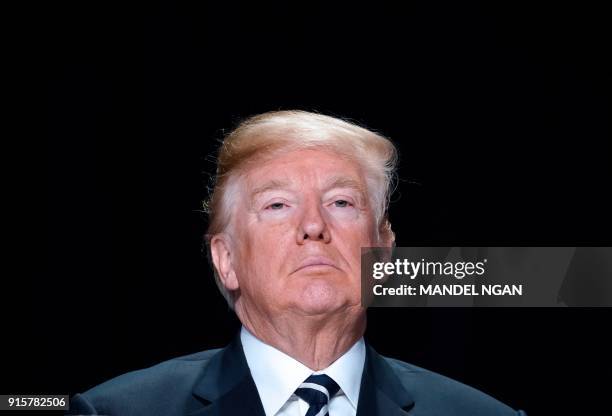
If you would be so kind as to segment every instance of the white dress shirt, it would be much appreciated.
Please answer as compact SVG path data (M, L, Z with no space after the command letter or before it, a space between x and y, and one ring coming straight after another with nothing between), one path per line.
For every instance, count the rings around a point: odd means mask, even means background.
M340 387L339 392L331 398L328 407L330 416L355 416L359 396L361 381L365 360L365 344L363 338L359 339L347 352L325 369L318 371L314 371L293 358L258 339L242 326L240 337L248 365L259 394L266 416L305 416L308 409L308 403L293 393L306 378L313 374L328 374Z

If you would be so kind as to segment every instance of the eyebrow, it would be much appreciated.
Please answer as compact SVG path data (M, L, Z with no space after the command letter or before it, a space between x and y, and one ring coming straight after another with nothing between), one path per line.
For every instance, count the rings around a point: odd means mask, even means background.
M365 198L365 192L360 182L354 179L348 177L340 176L335 176L328 180L324 189L328 191L328 190L338 188L345 188L352 189L358 192L361 196Z
M266 182L262 185L254 189L250 194L250 200L252 201L259 195L268 191L281 189L285 190L290 188L290 184L286 181L275 180L271 180Z
M352 178L341 176L334 176L325 183L324 190L327 191L337 188L346 188L351 189L357 192L362 202L366 200L366 194L364 189L360 182ZM254 189L250 194L250 200L254 201L257 197L263 193L274 190L289 190L291 186L290 182L272 179Z

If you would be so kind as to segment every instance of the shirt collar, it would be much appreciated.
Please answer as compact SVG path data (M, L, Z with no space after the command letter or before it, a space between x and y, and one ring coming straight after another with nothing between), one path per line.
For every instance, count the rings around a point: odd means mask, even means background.
M240 335L243 348L250 371L259 393L266 415L274 415L288 400L303 381L312 374L328 374L339 386L342 391L347 397L356 410L366 354L364 341L361 337L349 350L325 369L316 372L288 355L258 339L243 326Z

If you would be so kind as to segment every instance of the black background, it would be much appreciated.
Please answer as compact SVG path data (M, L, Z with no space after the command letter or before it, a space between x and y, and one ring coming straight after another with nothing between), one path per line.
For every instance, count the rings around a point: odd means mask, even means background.
M601 8L586 4L492 2L344 3L288 2L257 4L155 1L144 3L75 2L47 5L44 9L45 32L39 38L46 50L43 71L48 83L48 127L46 183L48 195L46 255L30 288L28 313L37 331L28 333L3 380L3 391L75 394L116 375L176 356L227 344L239 325L218 293L200 244L207 222L200 209L214 164L210 156L223 134L245 116L271 110L300 108L348 118L391 137L401 152L400 182L389 212L399 245L610 245L610 110L609 21ZM585 414L608 411L610 309L370 309L367 339L382 353L437 371L474 386L531 415Z

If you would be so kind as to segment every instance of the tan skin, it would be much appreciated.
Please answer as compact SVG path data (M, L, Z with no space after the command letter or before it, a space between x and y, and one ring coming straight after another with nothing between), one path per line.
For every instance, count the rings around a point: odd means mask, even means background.
M213 262L225 287L235 295L235 311L243 325L259 339L291 356L313 370L326 368L349 349L364 333L366 325L365 308L361 306L360 271L360 248L368 246L392 246L392 237L379 237L363 171L357 163L327 150L308 149L290 152L249 168L232 209L231 231L214 235L210 242Z

